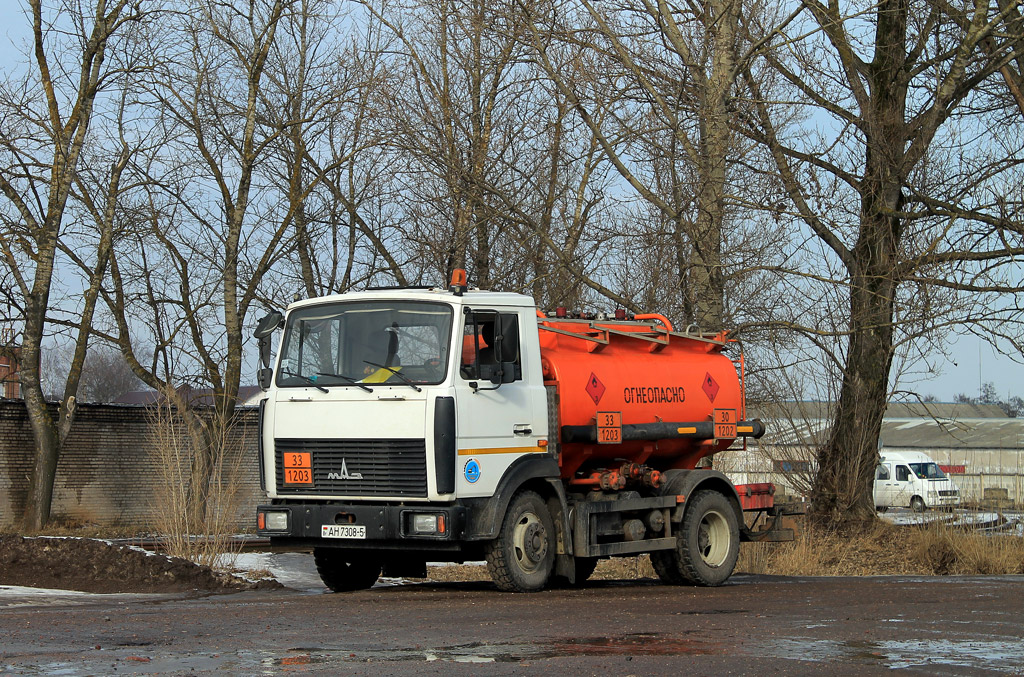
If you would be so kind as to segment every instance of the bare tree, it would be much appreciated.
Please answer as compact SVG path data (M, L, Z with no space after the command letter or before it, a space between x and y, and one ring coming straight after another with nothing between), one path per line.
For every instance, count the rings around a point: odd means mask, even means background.
M402 52L393 62L395 88L389 98L390 142L401 173L403 199L409 200L407 241L421 251L431 278L446 277L453 268L468 268L473 281L484 287L494 287L504 268L496 260L507 243L509 224L486 194L485 186L497 187L506 194L513 194L516 178L504 171L499 159L516 154L516 145L529 135L532 76L523 61L524 49L519 39L524 29L523 19L502 3L484 3L477 0L445 0L439 3L366 4L373 17L388 29Z
M384 112L380 99L389 77L383 62L385 47L378 22L334 13L334 4L325 0L302 0L297 12L287 16L271 54L264 93L269 114L279 116L278 126L286 130L273 146L282 173L277 181L286 200L294 236L289 254L297 271L295 286L311 296L342 292L382 275L407 285L405 253L394 253L396 227L389 215L392 209L382 139ZM339 26L350 20L356 28L347 36ZM285 272L284 281L294 279Z
M643 202L628 222L630 237L623 236L628 252L642 250L652 265L629 268L632 279L619 282L636 285L638 275L646 275L646 284L627 293L646 307L672 308L682 321L713 329L736 323L726 307L727 280L737 271L756 267L735 255L742 250L748 207L766 202L758 191L767 184L748 168L755 164L755 150L730 127L731 117L746 104L737 95L737 82L742 72L738 65L747 48L738 27L740 15L760 12L756 5L735 0L711 0L683 5L642 0L622 2L580 1L579 6L555 6L551 18L533 14L532 44L546 73L590 130L620 177ZM560 40L581 45L595 54L588 78L565 78L570 62L555 52Z
M126 393L143 388L144 384L137 378L120 352L109 345L93 341L83 365L76 400L80 402L106 403L113 402ZM42 372L44 393L51 399L59 399L71 364L74 358L73 344L62 346L51 346L43 351Z
M23 522L28 529L40 529L48 520L57 460L72 423L75 399L98 296L113 240L112 221L97 222L98 230L79 240L64 221L80 175L83 155L94 140L96 118L102 114L103 94L132 69L131 52L124 48L127 36L146 16L141 2L96 0L91 6L68 2L56 8L44 8L42 0L29 0L27 15L32 24L32 58L24 80L4 83L2 101L5 128L0 133L4 166L0 174L0 190L6 200L0 245L5 264L14 281L10 303L20 309L23 317L21 383L34 439L34 460ZM41 347L57 304L54 284L61 251L68 252L74 238L79 264L85 271L79 303L62 307L60 322L74 333L74 352L56 419L48 412L40 377ZM130 154L123 146L106 155L107 172L100 172L101 204L114 201Z
M183 383L213 387L215 412L205 417L190 415L185 402L177 403L193 438L211 441L195 458L193 497L203 503L211 468L216 468L220 427L231 423L242 373L245 322L265 275L287 249L290 215L268 184L267 169L273 144L286 131L279 114L270 114L264 96L267 66L283 20L297 8L297 0L261 0L241 5L210 0L184 0L167 11L164 22L148 35L152 61L146 110L156 113L149 119L153 136L160 139L144 162L137 163L150 180L143 195L121 209L134 230L113 253L110 289L104 296L115 326L109 335L142 381L161 392L174 393L173 385ZM152 357L146 364L139 348L152 345Z
M1006 144L986 118L984 98L1004 67L1020 56L1021 32L1012 25L1017 3L952 6L940 2L891 0L861 6L803 0L791 6L790 22L782 26L744 25L765 63L785 78L795 99L814 111L817 129L796 134L778 130L765 94L752 76L744 83L758 107L745 120L749 134L770 149L797 221L792 240L814 242L821 253L816 260L805 259L796 287L809 299L818 295L817 311L795 323L823 352L841 378L834 424L827 442L819 451L813 498L815 510L823 520L874 518L871 490L880 427L891 386L894 359L901 351L956 325L1014 322L1020 306L1005 296L1021 292L1018 266L1024 251L1018 197L1006 187L1019 185L1020 144Z

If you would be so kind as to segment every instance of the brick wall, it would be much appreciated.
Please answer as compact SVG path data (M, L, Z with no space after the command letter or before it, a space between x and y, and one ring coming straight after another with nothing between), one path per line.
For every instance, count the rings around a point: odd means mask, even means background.
M154 411L145 407L83 404L77 407L72 431L58 463L51 514L54 520L110 526L126 526L143 530L151 527L158 493L167 485L167 476L154 432ZM0 400L0 528L12 528L23 511L28 489L28 478L33 460L33 439L23 401ZM254 522L254 509L262 494L259 488L256 444L258 415L255 409L239 410L238 422L232 427L230 446L238 452L239 494L236 521L240 529Z

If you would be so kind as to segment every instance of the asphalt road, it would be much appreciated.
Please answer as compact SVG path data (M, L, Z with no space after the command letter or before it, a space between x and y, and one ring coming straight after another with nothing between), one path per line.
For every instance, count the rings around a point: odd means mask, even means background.
M596 582L584 588L525 595L499 593L486 583L387 586L357 593L328 594L308 589L242 593L199 598L126 595L0 596L0 674L188 674L221 671L233 674L505 674L682 675L765 674L889 674L895 667L914 674L1024 674L1024 577L919 578L915 577L832 578L737 577L715 589L664 586L655 582Z

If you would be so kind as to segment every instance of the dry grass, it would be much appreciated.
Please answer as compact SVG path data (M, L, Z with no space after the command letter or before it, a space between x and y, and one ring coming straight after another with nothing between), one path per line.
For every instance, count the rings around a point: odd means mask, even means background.
M598 580L634 580L648 578L658 578L651 564L648 554L635 557L615 558L600 561L591 579Z
M878 522L858 532L844 533L808 528L802 530L794 542L777 544L743 543L737 570L752 573L801 576L933 575L979 575L1024 573L1024 539L1008 535L991 535L938 522L922 526L896 526L883 522Z
M229 421L201 420L195 411L189 411L172 390L168 388L165 400L154 408L150 428L158 454L161 488L153 498L154 529L163 541L167 554L219 569L231 570L240 546L233 541L235 518L238 511L240 480L240 456L227 444L232 435Z
M801 527L797 539L789 543L742 543L736 572L790 576L949 575L989 575L1024 574L1024 539L1011 535L990 535L937 522L924 526L896 526L879 521L858 532L819 531ZM636 557L614 558L600 562L592 578L598 580L632 580L657 578L648 555ZM429 567L428 576L430 581L489 581L487 570L482 564Z

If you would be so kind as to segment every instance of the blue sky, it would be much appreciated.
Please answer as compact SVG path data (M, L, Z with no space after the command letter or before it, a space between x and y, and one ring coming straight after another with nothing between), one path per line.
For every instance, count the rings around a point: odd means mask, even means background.
M988 344L973 336L960 336L950 348L952 361L943 361L937 365L941 374L912 386L922 395L933 394L941 400L951 400L956 393L963 393L977 396L979 389L979 382L993 382L1000 397L1015 396L1024 398L1024 366L996 353Z

